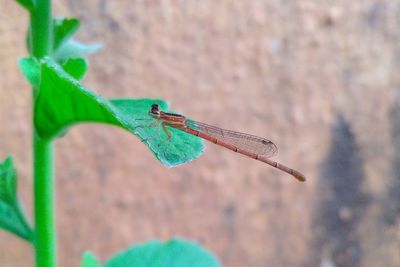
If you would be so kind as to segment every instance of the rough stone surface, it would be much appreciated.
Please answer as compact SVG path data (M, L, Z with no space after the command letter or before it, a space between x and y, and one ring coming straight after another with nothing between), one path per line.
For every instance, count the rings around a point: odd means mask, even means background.
M276 160L303 171L309 180L301 185L286 175L260 163L207 143L207 152L195 162L173 169L162 167L140 141L120 129L98 125L75 126L63 139L56 141L57 203L57 223L59 231L59 267L79 266L82 251L90 249L103 260L132 244L156 238L165 239L178 236L198 241L218 255L226 267L294 266L400 266L400 234L399 179L400 97L399 0L316 1L230 0L75 1L55 0L55 15L76 16L83 21L78 38L85 41L101 41L105 50L90 58L91 69L83 84L106 97L154 97L169 100L174 109L197 120L270 138L278 145L280 152ZM0 158L13 153L20 176L19 193L32 214L31 141L31 91L18 70L15 60L26 54L24 44L28 15L11 0L0 0ZM33 266L33 255L30 246L7 233L0 231L0 263L2 267Z

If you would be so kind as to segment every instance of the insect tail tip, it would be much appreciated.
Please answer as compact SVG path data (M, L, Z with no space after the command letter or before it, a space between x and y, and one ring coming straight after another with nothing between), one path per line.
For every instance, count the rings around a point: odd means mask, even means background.
M293 172L293 176L299 181L301 182L305 182L306 181L306 177L301 173L297 171L294 170Z

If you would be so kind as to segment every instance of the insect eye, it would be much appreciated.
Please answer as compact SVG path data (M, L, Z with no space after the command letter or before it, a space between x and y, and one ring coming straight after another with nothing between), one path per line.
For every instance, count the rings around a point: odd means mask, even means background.
M152 104L151 108L150 113L154 114L158 114L159 112L159 105L157 104Z

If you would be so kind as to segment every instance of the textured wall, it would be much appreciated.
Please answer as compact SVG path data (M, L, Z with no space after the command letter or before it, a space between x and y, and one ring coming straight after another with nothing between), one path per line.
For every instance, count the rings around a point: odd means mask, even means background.
M119 249L154 238L166 239L177 235L198 241L218 255L226 267L299 266L400 266L400 174L400 99L399 88L400 32L399 28L400 0L320 1L228 0L77 1L55 0L55 15L78 16L82 21L79 39L101 41L106 48L91 59L91 69L83 84L106 97L154 97L168 100L174 109L197 120L270 138L281 150L276 160L303 171L309 178L306 184L297 183L288 176L260 163L208 144L205 155L191 164L169 170L159 164L145 146L134 137L120 129L98 125L84 125L73 128L64 139L57 141L56 166L60 267L79 266L81 253L89 248L104 261ZM16 67L17 58L24 55L24 34L28 19L24 11L10 0L0 0L0 158L13 153L20 176L20 194L32 213L31 205L30 90ZM30 247L8 233L0 232L0 263L1 267L32 266L33 255Z

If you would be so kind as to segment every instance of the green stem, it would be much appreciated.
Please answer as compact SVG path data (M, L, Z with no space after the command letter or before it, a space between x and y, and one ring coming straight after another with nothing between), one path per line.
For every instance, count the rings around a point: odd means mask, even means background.
M52 142L34 137L34 190L35 222L35 238L36 260L36 267L56 267L56 230L54 204L54 188L53 165L53 146Z
M38 137L35 130L33 131L34 155L34 205L35 227L35 241L36 267L55 267L57 259L56 252L56 232L54 202L54 188L53 165L53 144L51 140L44 140ZM46 56L51 56L53 44L52 43L52 9L51 0L35 0L35 9L31 12L30 21L30 30L31 38L30 49L33 56L37 58L42 58ZM38 88L34 88L33 101L34 106L35 97L38 92Z
M35 0L35 9L31 12L30 21L31 47L31 51L34 57L38 58L42 58L46 56L51 56L52 52L52 14L51 10L52 6L51 4L51 0Z

